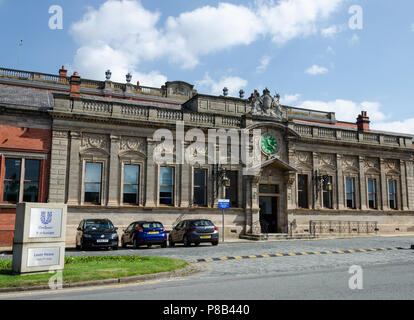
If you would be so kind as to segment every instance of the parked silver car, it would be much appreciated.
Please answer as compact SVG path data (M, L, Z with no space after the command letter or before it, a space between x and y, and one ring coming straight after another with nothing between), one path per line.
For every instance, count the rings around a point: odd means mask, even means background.
M182 243L186 246L190 246L193 242L196 246L203 242L210 242L214 246L218 245L219 241L219 234L218 229L210 220L202 219L193 219L191 220L184 220L177 224L169 234L169 244L172 248L177 243Z

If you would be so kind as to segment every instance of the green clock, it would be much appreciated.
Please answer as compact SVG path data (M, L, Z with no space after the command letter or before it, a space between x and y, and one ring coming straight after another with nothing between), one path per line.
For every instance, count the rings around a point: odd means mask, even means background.
M279 150L279 146L277 141L275 137L271 135L264 135L262 138L261 147L263 152L268 155L272 155L276 154Z

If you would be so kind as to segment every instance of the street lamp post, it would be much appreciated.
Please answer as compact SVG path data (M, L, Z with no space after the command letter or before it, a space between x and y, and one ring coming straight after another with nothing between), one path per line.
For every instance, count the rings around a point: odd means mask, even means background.
M217 188L217 194L218 196L220 184L222 187L222 195L221 199L224 199L226 195L226 187L230 187L230 180L227 176L226 174L226 170L223 168L219 168L217 164L216 174ZM225 226L224 219L224 208L222 208L222 242L224 243L225 236L224 235L224 230Z

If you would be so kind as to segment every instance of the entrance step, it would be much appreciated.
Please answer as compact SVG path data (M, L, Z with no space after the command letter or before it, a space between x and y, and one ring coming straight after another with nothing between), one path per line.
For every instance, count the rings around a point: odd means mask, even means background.
M286 234L246 234L244 235L240 235L240 239L256 241L271 240L292 240L299 239L304 240L315 239L318 237L313 235L307 234L296 234L292 235Z

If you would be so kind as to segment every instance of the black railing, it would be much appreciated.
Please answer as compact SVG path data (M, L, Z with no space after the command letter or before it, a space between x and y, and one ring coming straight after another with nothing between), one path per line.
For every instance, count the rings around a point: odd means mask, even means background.
M378 226L378 222L374 221L341 221L319 220L311 220L309 223L309 231L311 235L322 234L367 234L376 233L379 231Z

